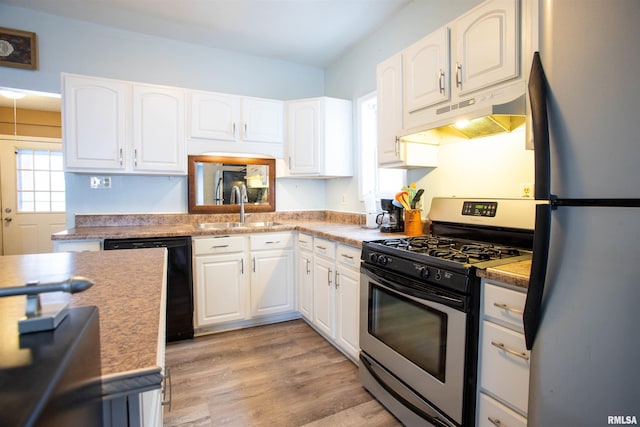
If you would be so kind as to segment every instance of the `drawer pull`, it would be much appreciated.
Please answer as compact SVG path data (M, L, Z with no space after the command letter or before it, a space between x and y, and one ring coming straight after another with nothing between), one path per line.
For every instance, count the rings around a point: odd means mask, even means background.
M326 251L327 248L323 246L316 246L317 249L324 251Z
M494 425L498 427L502 427L502 422L498 419L492 417L488 417L488 421L492 423Z
M280 241L266 241L265 244L276 244L280 243Z
M229 247L228 243L227 245L217 245L211 246L211 249L217 249L222 248Z
M529 360L529 356L524 352L518 351L505 346L504 344L499 342L493 341L491 341L491 344L496 347L508 353L528 361Z
M342 254L342 257L346 258L350 260L353 260L354 258L355 257L346 254Z
M494 302L494 306L509 312L516 314L523 314L523 310L511 307L510 308L507 304Z

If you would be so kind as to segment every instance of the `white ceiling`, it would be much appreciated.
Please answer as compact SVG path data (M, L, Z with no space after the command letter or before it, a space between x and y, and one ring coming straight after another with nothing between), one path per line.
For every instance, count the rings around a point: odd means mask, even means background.
M202 45L210 47L236 51L325 68L338 58L348 49L374 31L386 20L412 0L0 0L1 3L108 26Z
M1 3L131 31L198 44L209 47L235 51L324 68L332 63L350 48L376 30L385 21L412 0L0 0ZM30 96L18 101L18 107L59 110L59 100ZM13 101L0 96L0 106L13 106Z

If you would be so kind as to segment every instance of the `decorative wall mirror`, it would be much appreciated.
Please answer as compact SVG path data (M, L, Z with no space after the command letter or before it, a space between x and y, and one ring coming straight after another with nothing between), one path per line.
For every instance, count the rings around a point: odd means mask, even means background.
M198 155L200 156L188 156L188 207L189 213L232 213L241 211L238 204L231 204L231 196L232 188L244 184L247 190L247 202L245 202L245 212L275 212L275 160L264 158L252 158Z

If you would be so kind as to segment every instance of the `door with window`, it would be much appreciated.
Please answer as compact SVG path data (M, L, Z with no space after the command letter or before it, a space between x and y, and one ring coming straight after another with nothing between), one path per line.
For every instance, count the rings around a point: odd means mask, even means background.
M62 143L58 140L42 140L30 138L13 138L9 137L0 139L0 185L1 197L2 237L1 241L4 255L10 255L53 252L53 245L50 235L65 229L65 190L62 149Z

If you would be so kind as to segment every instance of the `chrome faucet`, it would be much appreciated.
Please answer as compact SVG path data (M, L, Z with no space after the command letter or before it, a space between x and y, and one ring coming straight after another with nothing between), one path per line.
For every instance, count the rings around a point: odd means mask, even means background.
M231 204L240 203L240 223L245 223L245 218L244 203L248 201L246 187L243 183L240 187L236 186L233 186L231 194Z

